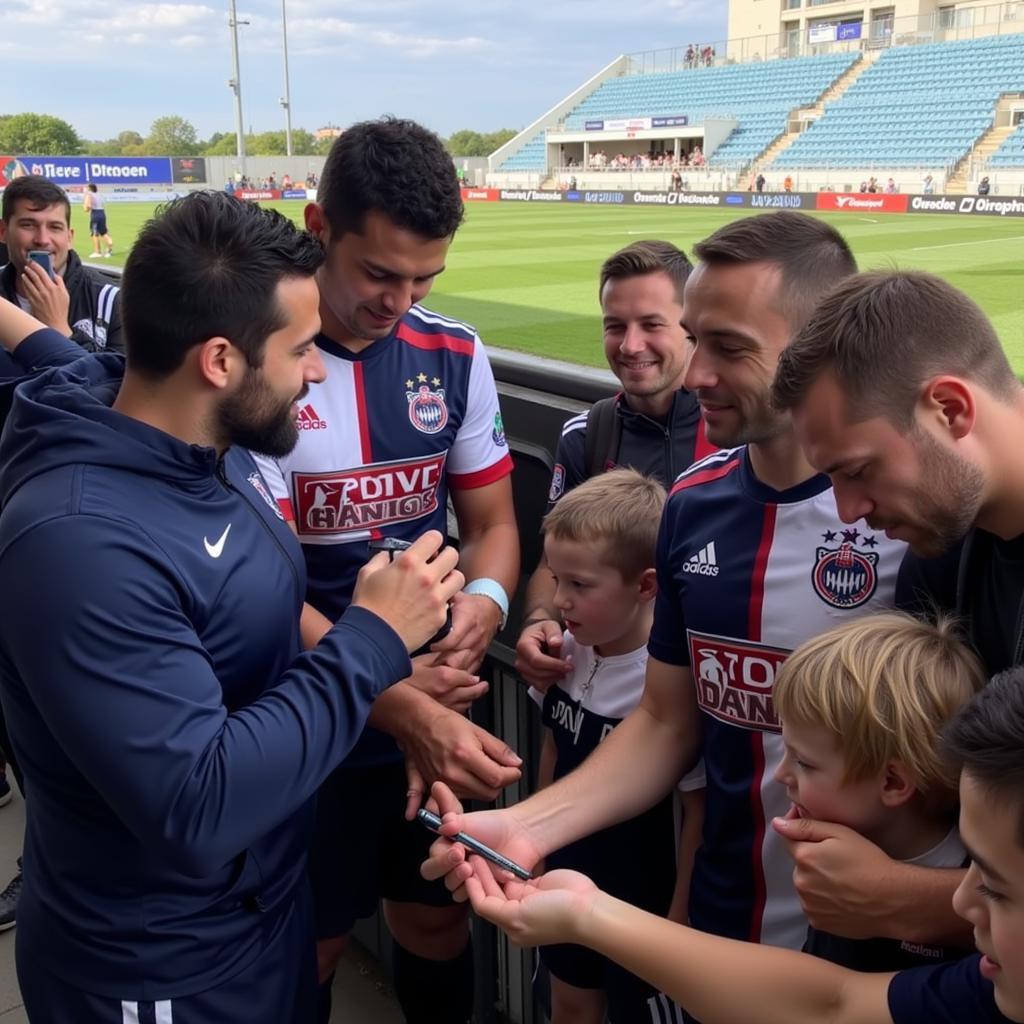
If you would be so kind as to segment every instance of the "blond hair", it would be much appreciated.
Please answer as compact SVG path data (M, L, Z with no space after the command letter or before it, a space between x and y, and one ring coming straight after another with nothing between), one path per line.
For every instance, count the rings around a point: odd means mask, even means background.
M543 520L543 530L546 536L577 542L602 545L601 561L619 571L624 578L633 578L654 565L658 531L666 496L665 488L656 480L629 468L617 468L587 480L563 496Z
M785 662L772 688L776 709L783 721L824 727L833 734L844 757L844 785L880 773L890 761L901 761L922 793L951 793L957 783L940 752L940 732L984 684L985 676L979 657L960 641L953 619L941 618L935 625L895 611L867 616L827 632L800 646Z

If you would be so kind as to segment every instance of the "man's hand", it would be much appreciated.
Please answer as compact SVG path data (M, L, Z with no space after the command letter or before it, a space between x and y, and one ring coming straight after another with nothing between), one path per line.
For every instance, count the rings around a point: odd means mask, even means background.
M434 655L426 654L413 659L413 675L406 681L431 697L441 705L461 714L466 712L474 701L485 694L489 688L488 683L464 670L437 663Z
M774 819L773 826L784 839L794 862L794 884L809 922L816 929L853 939L889 936L893 923L891 909L883 896L897 866L882 850L858 833L844 826L807 819L786 817Z
M402 743L406 759L408 781L406 818L411 820L429 789L435 782L443 782L446 789L465 797L491 801L507 786L521 778L522 759L502 741L459 714L439 707L425 727L407 730Z
M443 547L443 536L437 531L427 531L391 563L387 552L381 552L364 565L359 573L351 604L372 612L385 621L399 635L409 652L423 646L445 623L448 603L464 585L464 577L455 568L459 555L453 547Z
M445 837L463 831L480 840L495 850L504 854L528 870L532 870L542 859L543 854L517 816L515 807L463 814L461 805L449 787L442 783L436 783L432 788L432 801L443 820L439 838L431 845L429 858L421 865L421 875L428 880L443 878L457 903L468 899L464 883L474 872L468 861L468 850Z
M453 664L474 672L481 664L489 646L500 625L501 611L495 602L485 595L460 593L452 601L452 628L446 637L430 648L438 655L438 663Z
M30 303L32 315L46 325L68 337L73 334L68 321L70 298L63 279L59 274L52 280L44 269L33 261L28 261L21 275L21 290Z
M571 662L559 657L563 640L563 630L561 624L551 618L533 622L522 630L516 646L515 670L540 692L544 692L567 675L571 669Z

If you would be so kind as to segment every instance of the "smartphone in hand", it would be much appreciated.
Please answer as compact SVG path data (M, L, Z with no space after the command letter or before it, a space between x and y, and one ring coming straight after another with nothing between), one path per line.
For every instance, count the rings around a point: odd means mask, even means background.
M55 280L56 276L53 265L52 256L48 251L33 250L26 253L29 260L38 264L47 273L51 280Z

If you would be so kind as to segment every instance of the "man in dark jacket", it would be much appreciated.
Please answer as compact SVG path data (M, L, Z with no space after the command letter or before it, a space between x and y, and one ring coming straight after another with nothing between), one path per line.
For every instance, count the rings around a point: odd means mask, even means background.
M377 694L412 671L408 655L437 631L461 578L438 532L427 533L391 565L380 555L361 572L350 607L313 650L301 655L299 621L305 590L304 559L246 448L282 455L297 441L298 400L325 372L317 349L320 245L279 214L215 193L197 193L172 204L140 234L125 269L127 359L105 354L79 360L18 385L0 449L0 690L12 745L28 784L24 882L18 910L17 965L24 1005L32 1021L244 1021L272 1024L309 1020L316 979L306 861L315 790L359 737ZM47 643L29 640L44 620Z
M58 186L39 176L27 176L13 180L4 190L0 210L0 240L7 245L9 261L0 270L0 294L9 301L18 303L45 325L72 339L88 351L123 351L119 304L119 287L84 265L72 248L73 232L70 226L70 206L67 196ZM48 253L54 277L30 278L25 272L33 252Z

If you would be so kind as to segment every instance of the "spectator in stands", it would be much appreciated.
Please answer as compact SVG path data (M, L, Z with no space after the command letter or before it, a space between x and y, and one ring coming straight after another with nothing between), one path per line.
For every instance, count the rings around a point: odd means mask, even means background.
M282 176L281 185L282 189L291 189L293 184L292 180L290 175L286 173Z
M867 181L861 181L859 188L859 192L865 195L868 191L868 185Z
M0 239L8 245L10 261L0 272L0 295L12 303L27 302L29 312L43 323L70 338L88 351L122 351L119 287L84 265L72 248L73 234L70 224L70 202L61 189L43 177L30 175L17 178L6 186L0 202ZM55 278L26 276L28 252L45 250L49 255Z
M671 190L677 193L681 192L683 184L680 171L677 169L673 171L671 178Z
M766 178L762 172L758 172L756 180L756 187L758 192L760 193L764 191L766 184Z
M575 175L571 175L569 181L569 191L576 191L578 186L577 179Z
M685 57L685 63L687 67L693 67L695 62L695 49L694 44L690 43L687 49Z
M922 188L923 194L929 195L934 194L935 188L934 180L932 175L929 174L925 176Z
M701 146L699 144L695 146L691 156L691 165L695 167L700 167L704 165L705 159Z
M895 194L897 191L897 187L895 182L893 178L889 177L885 186L884 190L886 194Z
M990 180L988 176L983 176L978 185L977 192L978 196L986 196L990 194Z
M235 193L235 184L233 179L227 178L225 185L225 189L224 189L226 193L233 196Z
M787 174L783 182L783 190L788 193L791 193L793 190L793 180L791 175Z
M876 194L879 190L878 182L876 178L872 176L869 179L867 185L867 192L871 194Z

